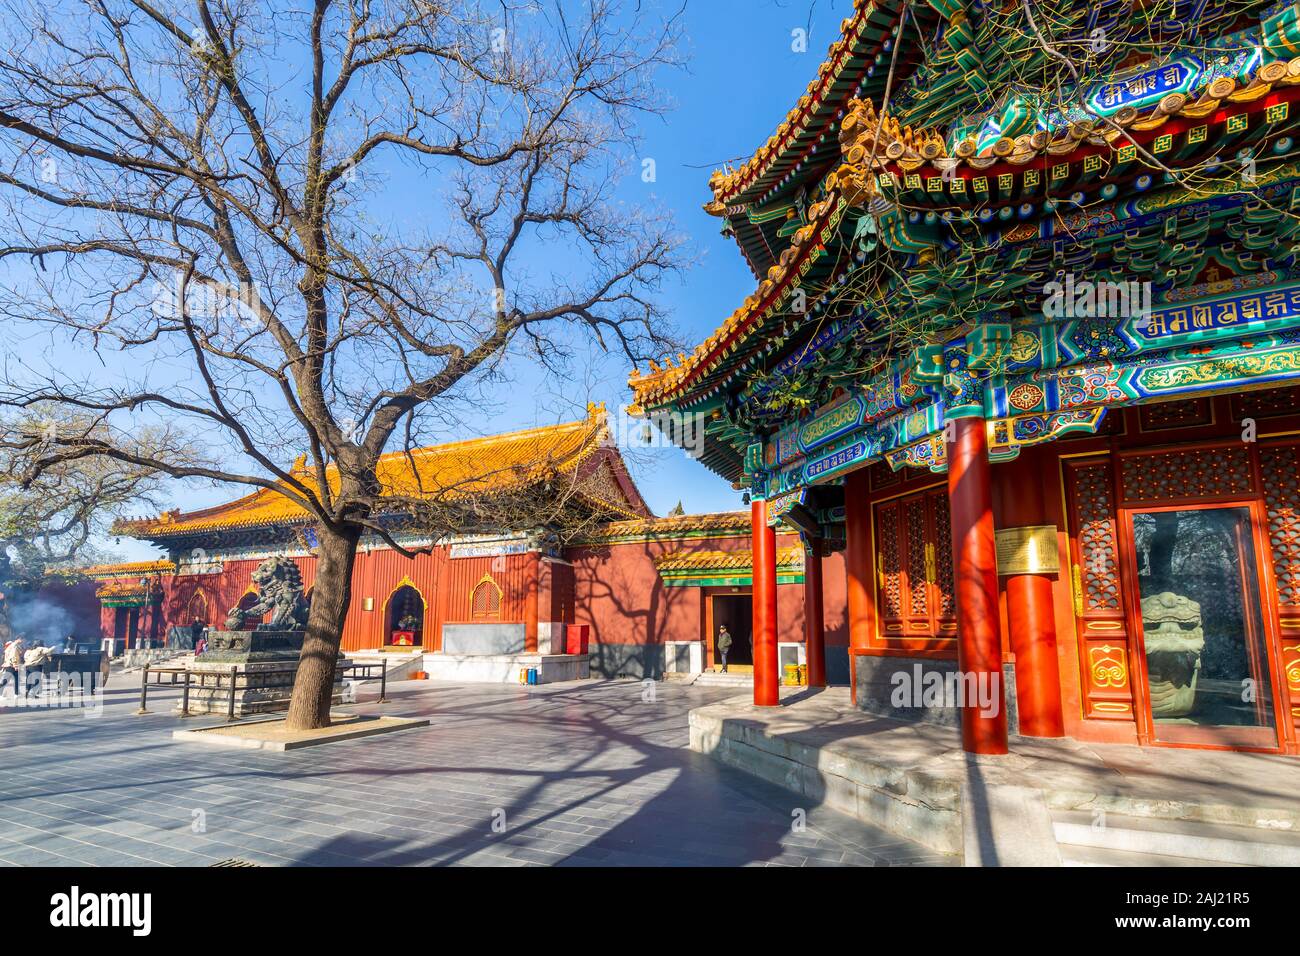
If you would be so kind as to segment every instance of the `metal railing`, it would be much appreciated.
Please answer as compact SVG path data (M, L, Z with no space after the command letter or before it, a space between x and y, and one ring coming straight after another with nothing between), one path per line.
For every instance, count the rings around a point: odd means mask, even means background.
M249 675L296 674L298 663L293 662L277 667L259 665L254 671L233 663L228 671L194 671L184 667L154 667L148 664L142 667L140 702L136 715L151 714L147 709L148 690L151 674L155 676L155 685L162 686L164 676L170 676L169 686L175 686L178 682L177 677L183 675L180 718L196 716L189 711L190 689L196 678L199 688L207 688L211 678L213 690L220 692L224 682L228 687L227 722L239 719L235 714L240 678L244 680L243 689L249 689ZM336 665L336 672L342 672L344 678L364 682L378 679L381 684L378 703L386 703L386 665L382 663L360 663L346 661ZM376 677L374 670L380 671Z

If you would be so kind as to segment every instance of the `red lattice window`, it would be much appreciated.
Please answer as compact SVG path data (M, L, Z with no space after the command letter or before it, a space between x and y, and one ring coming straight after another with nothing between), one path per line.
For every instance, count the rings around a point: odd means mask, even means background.
M476 585L471 594L471 616L472 620L496 619L500 618L502 590L490 575L485 575Z
M1120 586L1117 563L1114 506L1110 484L1108 462L1076 468L1075 475L1078 554L1077 574L1079 578L1081 611L1101 610L1116 611L1120 610Z
M1276 576L1279 604L1286 608L1300 608L1300 476L1296 473L1300 465L1300 456L1296 445L1262 447L1259 453L1264 496L1268 514L1269 538Z
M1275 418L1300 414L1300 388L1286 388L1247 392L1233 397L1232 404L1233 421L1240 421L1245 418Z
M1194 498L1235 496L1252 493L1254 486L1249 452L1243 447L1227 448L1197 448L1157 454L1127 456L1120 465L1124 500L1151 502Z
M934 529L935 581L938 599L937 616L941 623L940 630L950 630L946 622L952 622L955 631L954 578L951 527L948 497L942 495L936 495L931 498Z
M880 551L877 556L879 583L878 603L882 617L889 620L902 620L904 577L900 557L898 505L892 504L879 507L877 513L877 530Z
M929 566L931 559L930 542L928 534L926 501L922 498L914 498L905 502L904 507L907 547L907 571L909 582L929 581ZM931 598L930 587L912 586L910 590L909 616L919 619L928 618Z
M1084 696L1084 715L1090 719L1133 720L1132 689L1128 671L1129 647L1119 572L1117 516L1112 481L1112 462L1107 458L1071 461L1065 464L1066 491L1071 539L1071 586L1076 620L1081 686Z
M875 507L875 526L878 545L878 600L882 636L888 639L931 638L953 638L955 631L955 617L951 538L946 490L924 492L879 504Z

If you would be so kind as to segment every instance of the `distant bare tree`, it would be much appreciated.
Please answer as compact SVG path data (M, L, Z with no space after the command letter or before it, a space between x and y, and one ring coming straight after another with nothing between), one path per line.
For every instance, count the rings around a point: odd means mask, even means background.
M111 522L128 510L155 506L159 480L154 470L98 457L64 460L36 469L34 464L49 452L53 438L61 432L70 437L103 432L92 415L62 416L37 409L0 421L0 640L11 637L10 612L40 590L49 571L62 569L67 576L76 576L75 566L107 557L95 539L108 531ZM156 452L154 431L145 429L137 446L148 453ZM183 448L171 448L178 458L185 454Z
M98 427L80 435L57 435L33 466L31 479L74 460L99 459L187 478L274 489L306 508L316 523L319 562L303 655L288 717L291 727L324 727L358 540L371 533L397 546L380 520L379 456L492 372L517 342L553 365L587 341L636 360L662 354L675 345L654 296L661 278L679 266L677 237L660 215L615 201L618 167L635 154L634 119L664 109L653 80L658 68L676 63L677 16L654 20L637 4L519 0L323 0L277 3L248 0L86 0L76 5L6 0L0 30L0 260L13 279L0 294L0 312L19 343L0 376L0 402L12 408L61 407L94 416ZM203 461L142 452L130 438L148 423L215 449ZM67 370L57 352L70 347L102 353L104 367L93 375ZM307 469L290 468L293 452L307 454Z

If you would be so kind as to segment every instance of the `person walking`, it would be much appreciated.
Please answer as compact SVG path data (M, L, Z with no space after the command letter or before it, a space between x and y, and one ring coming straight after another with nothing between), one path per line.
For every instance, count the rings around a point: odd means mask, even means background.
M728 670L727 661L729 652L732 645L732 638L725 624L720 626L716 646L721 658L722 665L721 670L725 674Z
M12 682L15 697L25 697L25 690L22 686L23 680L23 666L25 647L24 639L19 635L5 645L3 657L2 674Z

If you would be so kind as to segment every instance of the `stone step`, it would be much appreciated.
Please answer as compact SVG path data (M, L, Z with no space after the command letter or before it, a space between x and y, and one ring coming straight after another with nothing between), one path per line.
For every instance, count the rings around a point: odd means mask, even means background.
M739 687L753 687L753 677L749 674L740 674L713 672L706 671L700 674L694 681L694 686Z
M1205 866L1207 861L1188 858L1087 846L1060 846L1061 863L1063 867L1146 867L1171 868ZM1216 866L1239 867L1245 864L1215 862Z
M368 665L383 665L388 680L396 680L406 678L423 669L424 651L418 647L410 651L400 652L356 651L346 653L346 657L354 663Z
M1258 827L1106 814L1102 825L1096 825L1092 813L1080 811L1052 811L1053 828L1064 859L1080 856L1075 847L1134 855L1179 858L1197 863L1231 864L1257 866L1300 866L1300 833Z

